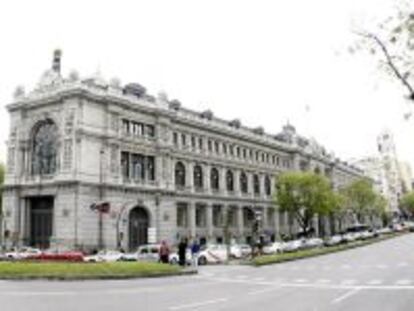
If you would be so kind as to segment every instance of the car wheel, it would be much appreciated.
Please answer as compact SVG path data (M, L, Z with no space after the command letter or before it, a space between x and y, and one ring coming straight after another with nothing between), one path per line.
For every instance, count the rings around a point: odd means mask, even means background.
M201 265L205 265L207 264L207 260L206 257L202 256L198 259L198 264Z

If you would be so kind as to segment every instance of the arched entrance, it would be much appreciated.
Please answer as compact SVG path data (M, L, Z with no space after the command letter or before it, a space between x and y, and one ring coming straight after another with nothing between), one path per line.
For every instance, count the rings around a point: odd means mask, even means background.
M139 245L147 244L148 239L149 216L146 210L142 207L135 207L130 211L129 216L129 244L128 246L130 250L135 250Z

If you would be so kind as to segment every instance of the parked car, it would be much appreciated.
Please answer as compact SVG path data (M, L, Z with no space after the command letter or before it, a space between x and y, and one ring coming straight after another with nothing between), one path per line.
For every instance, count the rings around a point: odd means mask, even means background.
M76 262L80 262L84 261L84 255L82 252L74 251L65 251L61 252L54 250L53 251L49 250L50 251L41 252L40 254L30 255L25 259L31 260L35 260L54 261L63 261Z
M282 251L285 252L293 252L301 249L304 243L302 239L300 239L296 240L288 241L282 244Z
M160 244L146 244L138 247L137 251L132 253L124 254L122 260L131 261L139 261L158 262L159 260L159 254Z
M198 260L199 265L203 265L213 263L222 263L228 260L227 252L227 248L226 245L218 244L208 244L200 251L199 255Z
M372 230L369 230L361 232L361 239L364 240L372 238L375 236L374 232Z
M302 245L301 248L304 249L314 248L318 247L322 247L323 245L324 244L322 239L318 238L307 238L309 239L305 239L302 241Z
M96 255L85 256L84 259L85 262L114 262L123 260L124 253L118 251L112 250L101 250L103 251L99 251Z
M251 255L252 251L252 249L250 245L246 244L232 244L230 247L230 257L233 258L239 259L247 257Z
M13 260L22 260L27 258L30 256L40 255L42 253L40 249L29 247L24 247L20 248L10 252L7 252L5 255L8 259Z
M264 246L262 250L263 254L268 255L272 254L281 253L283 250L283 242L279 242L275 241L277 242L273 242Z
M383 227L383 228L377 230L378 233L381 234L387 234L392 233L392 232L391 228L387 227Z
M324 241L324 245L327 246L333 246L338 245L345 242L345 241L341 235L334 235L329 237Z

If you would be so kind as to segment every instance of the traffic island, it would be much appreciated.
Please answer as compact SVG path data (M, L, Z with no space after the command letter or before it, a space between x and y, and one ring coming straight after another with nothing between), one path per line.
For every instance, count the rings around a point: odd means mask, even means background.
M38 279L61 280L94 280L117 279L146 278L186 275L198 273L195 269L183 269L180 267L167 264L135 262L96 263L80 263L58 262L0 262L0 279L7 280L25 280Z
M390 239L395 237L400 236L405 233L397 233L368 240L358 241L340 245L327 247L309 249L305 250L301 250L294 252L283 253L272 255L267 255L259 256L251 260L249 263L250 264L257 267L265 265L275 264L284 262L297 260L302 259L329 254L364 246Z

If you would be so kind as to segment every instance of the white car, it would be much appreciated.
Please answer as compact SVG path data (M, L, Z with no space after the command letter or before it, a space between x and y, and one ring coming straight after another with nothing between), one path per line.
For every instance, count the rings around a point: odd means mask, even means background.
M334 246L340 244L345 241L341 235L335 235L330 237L329 237L325 240L324 244L327 246Z
M270 244L264 246L262 250L263 254L268 255L273 254L280 253L284 250L283 249L284 246L282 242L274 242Z
M383 227L385 228L378 229L377 232L379 234L388 234L392 232L392 230L388 227Z
M303 240L299 239L298 240L294 240L286 242L285 241L282 245L282 251L285 252L291 252L296 251L302 248L304 243Z
M323 240L319 238L311 238L303 240L303 243L302 248L311 248L322 247L323 245Z
M31 256L41 255L42 251L36 248L28 247L23 247L21 248L11 252L7 252L4 256L8 259L15 260L20 260L25 259Z
M211 263L223 263L227 261L228 260L227 247L226 245L218 244L207 244L200 252L198 257L198 261L199 265L203 265Z
M87 262L114 262L123 260L124 253L118 251L108 250L101 250L103 251L99 251L96 255L86 256L84 257L84 261Z
M244 244L232 244L230 247L230 257L238 259L244 258L252 254L252 249L250 245Z
M347 233L343 234L343 240L347 242L352 242L356 240L356 237L354 233Z
M367 231L369 230L361 232L361 239L366 240L364 239L369 239L374 237L374 233L371 231Z
M141 261L154 262L158 262L159 260L159 254L160 244L147 244L139 246L136 252L124 254L123 258L122 259L126 261Z

